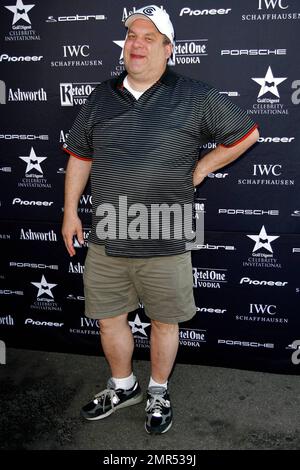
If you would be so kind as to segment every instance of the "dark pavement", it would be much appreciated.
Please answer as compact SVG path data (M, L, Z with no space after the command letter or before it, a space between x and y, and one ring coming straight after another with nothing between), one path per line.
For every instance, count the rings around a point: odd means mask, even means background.
M6 365L0 365L1 390L0 395L1 436L0 449L15 450L152 450L255 450L291 450L300 449L300 377L295 375L285 375L217 367L177 364L170 382L170 391L174 412L174 424L168 433L158 436L149 436L144 429L144 403L122 409L104 420L88 422L81 418L79 413L81 406L91 399L93 394L105 388L109 370L104 358L100 357L37 351L9 348L7 352ZM144 391L148 383L150 364L146 361L134 361L134 370Z

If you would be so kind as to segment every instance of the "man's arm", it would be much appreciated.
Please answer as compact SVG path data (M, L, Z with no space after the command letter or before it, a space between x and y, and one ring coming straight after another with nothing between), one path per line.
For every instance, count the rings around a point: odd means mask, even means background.
M70 156L67 167L65 181L65 191L64 214L62 229L62 233L66 248L71 256L75 255L75 250L73 244L73 236L76 235L80 243L83 243L83 238L82 225L77 213L79 200L82 193L87 183L90 174L92 161L84 161L74 157Z
M257 129L256 129L241 142L237 144L232 147L226 147L219 145L213 150L205 155L197 164L194 170L193 176L193 180L194 186L199 185L209 173L213 172L227 165L235 160L240 156L251 146L257 141L259 137L259 133Z

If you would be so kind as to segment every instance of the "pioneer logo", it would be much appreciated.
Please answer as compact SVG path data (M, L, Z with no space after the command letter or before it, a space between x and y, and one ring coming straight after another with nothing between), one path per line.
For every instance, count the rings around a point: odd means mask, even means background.
M228 310L227 309L223 309L207 307L196 307L196 311L198 312L209 313L215 313L219 314L224 313Z
M0 62L40 62L43 58L43 56L10 56L7 54L1 54L0 57Z
M228 173L223 173L217 172L219 173L210 173L206 176L209 178L219 179L223 179L227 177L228 175ZM205 146L201 147L204 148L204 147ZM212 147L215 148L215 147L216 146Z
M54 327L58 328L63 326L65 324L63 323L54 322L48 321L41 321L35 320L31 318L26 318L25 321L25 325L40 326L45 327L43 326L50 327Z
M259 143L290 143L295 140L295 137L264 137L260 136L258 140Z
M22 200L19 198L14 198L12 202L12 205L32 206L46 206L46 207L50 206L55 202L53 201L36 201Z
M224 15L228 14L231 10L231 8L222 9L213 9L193 10L189 7L185 7L181 9L179 16L204 16L213 15L211 16L218 15Z
M259 280L253 280L248 277L244 277L240 279L240 284L243 284L257 286L264 286L279 287L283 287L287 285L288 283L287 281L283 281Z

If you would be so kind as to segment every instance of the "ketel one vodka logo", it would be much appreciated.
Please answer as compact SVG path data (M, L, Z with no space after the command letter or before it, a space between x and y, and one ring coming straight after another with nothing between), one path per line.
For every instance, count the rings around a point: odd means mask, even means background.
M85 103L87 99L90 94L94 89L98 83L85 83L80 82L76 83L60 83L60 92L61 106L70 106L81 105Z

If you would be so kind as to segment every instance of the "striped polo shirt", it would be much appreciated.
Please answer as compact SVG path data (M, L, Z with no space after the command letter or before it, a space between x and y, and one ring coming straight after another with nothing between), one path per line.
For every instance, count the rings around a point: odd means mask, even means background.
M171 255L185 253L188 239L183 229L181 237L175 229L178 212L172 210L174 203L184 213L185 209L193 205L194 191L192 179L194 168L198 160L200 146L210 141L229 147L235 145L245 138L257 127L245 112L208 84L179 75L167 68L159 80L142 94L138 101L123 85L126 71L118 77L101 83L93 91L77 116L63 149L75 157L92 162L91 173L92 201L93 210L90 242L100 245L105 245L106 253L113 256L142 257ZM157 217L157 210L162 207L172 208L169 212L170 229L168 234L162 226L162 217Z

